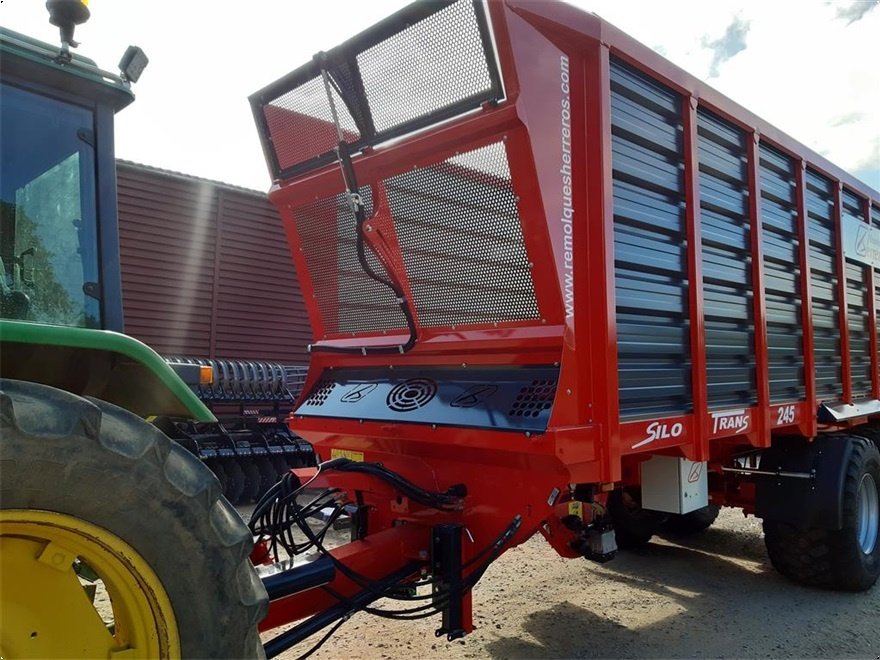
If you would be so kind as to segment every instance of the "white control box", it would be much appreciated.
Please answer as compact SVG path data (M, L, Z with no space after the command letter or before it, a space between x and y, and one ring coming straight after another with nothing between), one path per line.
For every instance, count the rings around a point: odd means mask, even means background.
M646 509L676 514L686 514L708 505L708 485L707 474L708 470L706 462L695 462L682 458L662 456L655 456L641 464L641 489L642 507Z

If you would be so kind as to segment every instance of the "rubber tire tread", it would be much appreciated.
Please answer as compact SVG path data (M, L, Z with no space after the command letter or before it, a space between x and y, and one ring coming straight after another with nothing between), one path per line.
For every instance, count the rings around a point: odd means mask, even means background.
M647 544L659 530L665 518L665 514L640 508L641 497L639 489L635 487L625 487L630 496L639 506L632 508L628 507L624 500L624 491L621 487L610 492L607 503L607 509L613 523L617 545L621 549L632 549Z
M29 382L0 379L0 508L51 510L86 520L115 534L132 546L152 567L167 592L176 616L183 658L264 658L256 624L267 614L268 596L250 561L251 536L235 509L222 497L218 481L200 461L144 420L125 410L99 400L82 398L61 390Z
M707 506L696 510L686 514L670 514L665 521L663 525L663 530L672 534L684 536L701 532L709 528L716 520L720 512L720 506L716 505L707 505Z
M880 453L875 445L866 438L851 436L852 450L844 478L843 527L839 530L815 528L802 528L781 521L764 521L763 526L766 545L771 563L782 575L806 585L842 591L863 591L869 589L880 577L880 541L876 544L872 554L866 555L860 548L856 537L857 521L857 494L860 481L865 471L870 470L876 483L880 485Z
M851 429L852 434L860 436L872 441L875 446L880 450L880 424L874 422L870 423L858 426Z

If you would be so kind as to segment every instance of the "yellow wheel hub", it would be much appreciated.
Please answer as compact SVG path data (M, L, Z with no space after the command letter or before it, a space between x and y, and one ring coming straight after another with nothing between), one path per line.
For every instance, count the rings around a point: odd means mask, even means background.
M176 622L169 598L153 570L134 549L118 537L104 529L68 515L45 511L12 509L0 511L0 658L180 658L180 647Z

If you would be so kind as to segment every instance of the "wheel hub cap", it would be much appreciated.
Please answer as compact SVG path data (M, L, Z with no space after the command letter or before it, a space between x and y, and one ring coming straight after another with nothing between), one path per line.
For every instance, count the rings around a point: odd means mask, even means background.
M39 658L180 658L179 638L172 606L161 583L146 561L129 545L109 531L68 515L45 511L12 509L0 513L0 657Z
M880 497L878 497L878 487L872 475L867 473L862 476L859 486L857 497L858 507L857 532L858 540L861 550L867 555L873 552L878 542L878 530L880 530Z

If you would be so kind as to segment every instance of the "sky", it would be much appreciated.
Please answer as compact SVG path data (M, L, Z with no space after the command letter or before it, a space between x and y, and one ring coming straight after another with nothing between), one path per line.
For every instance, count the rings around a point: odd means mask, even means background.
M112 72L129 44L141 46L151 61L134 89L138 100L117 116L116 149L120 158L257 190L268 190L270 182L247 96L311 59L313 53L335 46L408 3L400 0L184 0L169 3L147 0L90 0L91 20L77 28L78 51ZM880 0L573 0L569 3L597 14L880 191ZM49 24L44 0L0 0L0 25L52 43L58 42L58 30Z

